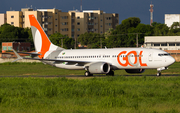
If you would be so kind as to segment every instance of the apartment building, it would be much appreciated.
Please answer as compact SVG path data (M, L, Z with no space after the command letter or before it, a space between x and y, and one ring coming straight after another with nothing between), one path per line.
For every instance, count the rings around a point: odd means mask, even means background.
M69 37L76 38L81 34L85 33L86 32L91 32L103 34L111 28L115 28L119 23L119 15L115 13L110 14L106 13L101 10L89 10L81 12L77 11L78 10L74 11L62 12L61 10L55 9L38 9L35 11L32 9L28 8L24 8L20 10L22 11L8 11L6 12L7 16L7 23L8 23L17 27L24 27L22 28L30 27L28 15L32 14L35 15L35 16L47 34L49 36L54 33L60 32L60 33Z
M23 13L20 11L9 11L5 14L7 14L7 23L8 23L17 27L23 27Z
M6 23L7 23L7 21L6 14L0 13L0 26Z

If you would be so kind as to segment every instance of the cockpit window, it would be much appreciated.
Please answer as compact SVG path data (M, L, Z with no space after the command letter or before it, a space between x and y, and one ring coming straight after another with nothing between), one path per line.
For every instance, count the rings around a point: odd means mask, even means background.
M170 56L170 54L166 53L161 53L163 54L158 54L158 56Z

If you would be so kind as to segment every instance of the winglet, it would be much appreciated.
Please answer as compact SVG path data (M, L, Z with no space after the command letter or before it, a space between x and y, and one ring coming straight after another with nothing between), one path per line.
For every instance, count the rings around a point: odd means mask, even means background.
M17 59L11 62L15 62L24 58L22 57L12 48L13 51L17 57Z

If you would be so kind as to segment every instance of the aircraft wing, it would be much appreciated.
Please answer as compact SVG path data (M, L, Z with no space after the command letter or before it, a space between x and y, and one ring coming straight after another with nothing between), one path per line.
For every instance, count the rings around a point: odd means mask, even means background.
M22 57L22 59L28 59L35 60L46 61L50 61L61 62L65 62L78 63L85 63L83 62L89 63L91 61L79 61L75 60L77 61L71 60L67 60L53 59L47 59L33 58L26 58Z
M15 54L17 57L17 59L11 62L15 62L22 59L27 59L34 60L47 61L55 61L57 63L69 62L66 64L76 64L77 63L82 65L88 63L90 63L90 61L82 61L78 60L80 61L75 60L77 61L72 60L68 60L54 59L47 59L33 58L28 58L22 57L13 49L12 49ZM41 54L33 53L32 54L30 53L26 53L32 55L37 56ZM22 53L27 54L25 53L27 52L19 52Z

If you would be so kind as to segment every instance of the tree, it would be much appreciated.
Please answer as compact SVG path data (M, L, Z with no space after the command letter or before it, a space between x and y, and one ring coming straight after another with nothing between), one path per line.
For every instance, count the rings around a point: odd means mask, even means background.
M63 40L63 48L70 49L70 48L74 48L75 40L73 38L65 37Z
M180 28L180 23L179 22L175 22L171 25L171 29L175 29Z
M167 25L165 24L159 24L155 26L154 29L154 35L157 36L166 36L168 33L169 29Z
M17 41L18 38L18 41L25 42L26 40L27 38L28 40L29 35L27 31L23 28L17 27L15 27L11 25L6 23L6 24L1 25L0 30L0 38L3 39L1 38L6 39L7 39L15 41Z
M126 18L128 19L123 20L121 24L117 26L115 30L111 31L112 32L111 35L113 36L109 36L106 40L107 44L107 47L120 47L135 46L136 44L136 35L134 34L128 34L131 33L136 33L136 29L135 28L140 24L141 20L139 18L135 17L129 17L131 18Z
M162 23L153 22L151 25L154 27L156 27L156 26L161 24Z
M129 28L134 27L132 28L136 28L136 27L141 21L139 18L135 17L130 17L130 18L123 20L120 25L119 24L116 28L118 34L127 33Z
M67 36L63 35L59 33L56 33L52 34L49 38L53 44L58 45L56 46L61 46L61 48L63 43L63 48L70 49L70 48L74 48L75 41L73 40L75 39L70 38Z
M151 25L140 24L142 23L138 24L136 28L132 28L128 30L128 34L129 32L128 36L134 39L135 39L134 41L130 41L134 43L131 43L131 45L134 44L136 45L136 37L137 33L138 35L138 42L139 44L143 44L144 42L144 36L152 36L153 34L153 27L149 26ZM134 34L131 34L132 33Z
M103 47L105 37L104 36L97 33L91 33L93 32L87 33L87 32L83 34L81 34L78 38L78 42L82 44L80 45L84 45L82 46L87 45L88 48L101 48L101 43Z
M135 28L141 21L139 18L135 17L131 17L122 21L122 24L127 25L129 27L134 27Z
M27 42L29 37L29 29L19 28L21 27L15 27L11 25L6 23L6 24L1 25L0 30L0 44L2 44L2 42L10 42L14 41L19 42Z
M52 34L49 38L53 44L58 45L56 46L61 46L61 39L65 38L66 36L63 35L59 33L56 33Z
M180 34L180 23L178 22L174 22L171 26L168 33L169 36L179 36Z
M104 33L105 38L106 38L110 35L111 35L114 29L113 28L109 28L109 30Z
M26 42L30 42L31 44L31 50L35 50L33 38L31 28L24 28L24 32L26 32L28 37L26 41Z

